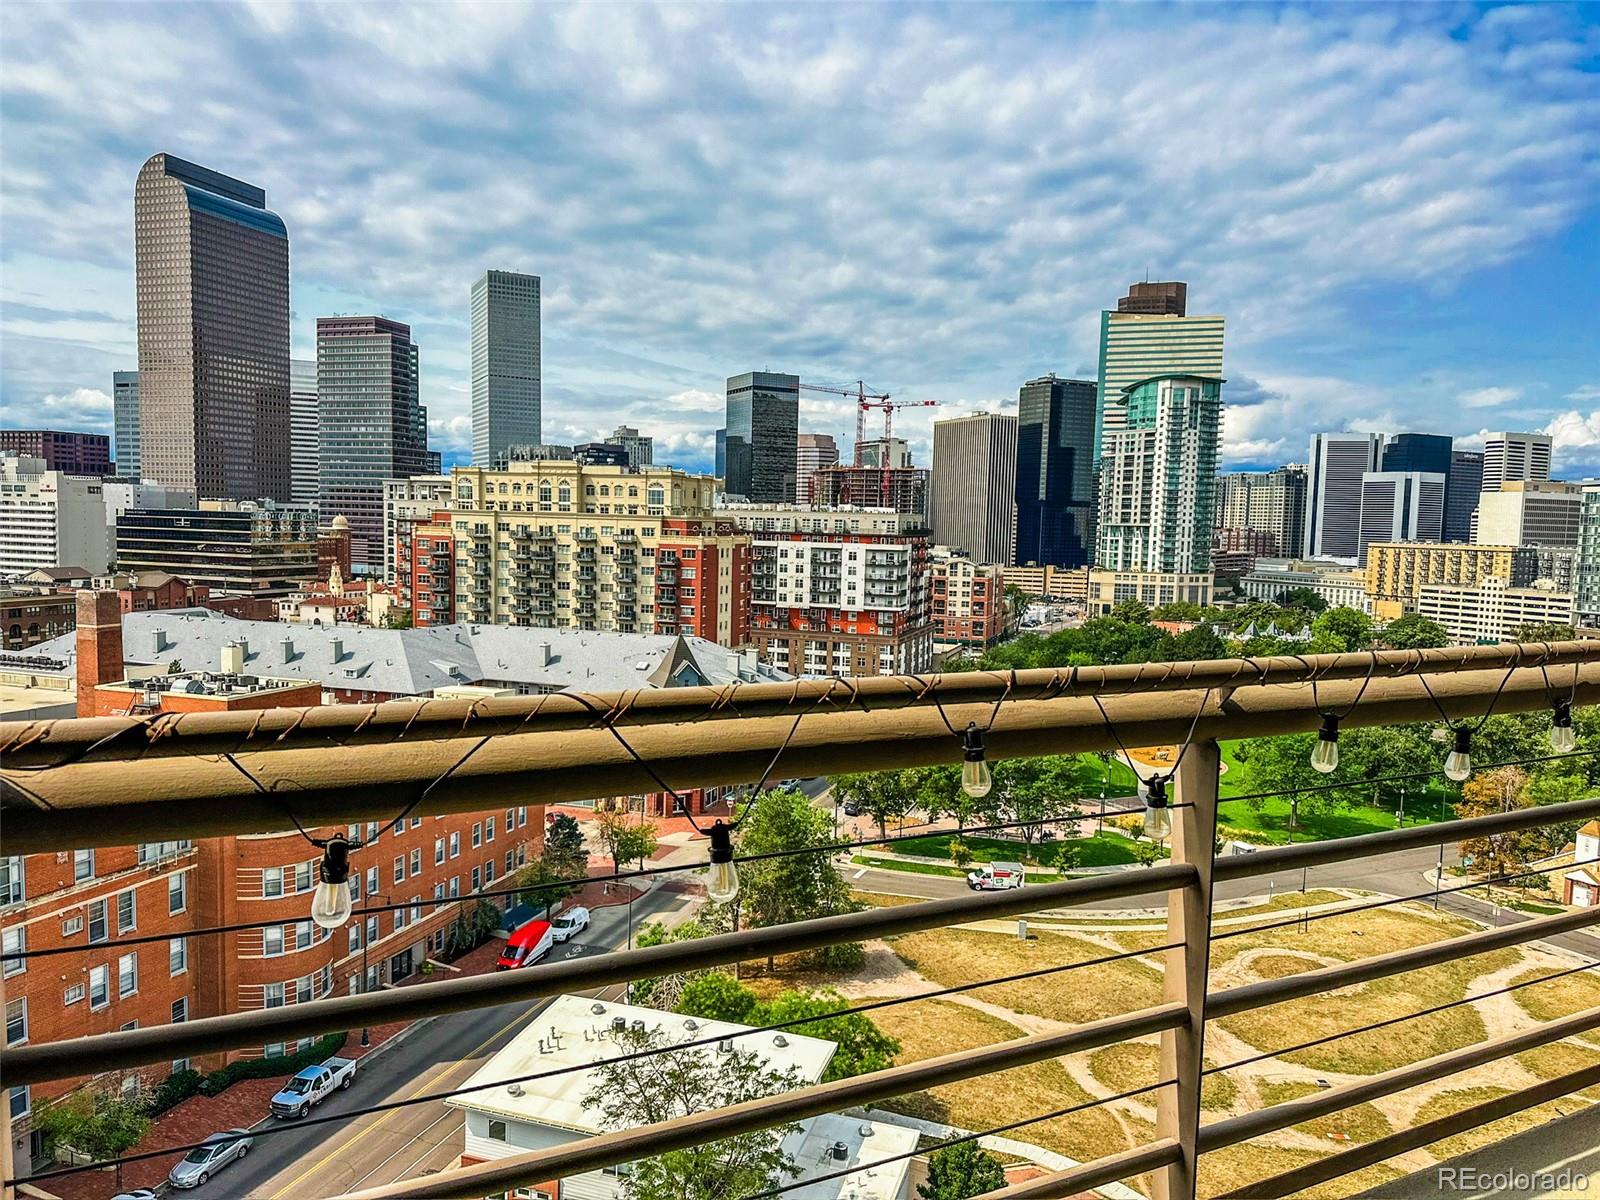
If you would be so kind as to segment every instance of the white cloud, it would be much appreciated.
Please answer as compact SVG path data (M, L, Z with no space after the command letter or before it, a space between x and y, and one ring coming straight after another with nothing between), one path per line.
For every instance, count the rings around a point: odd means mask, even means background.
M1459 404L1466 408L1472 409L1496 407L1519 400L1524 394L1524 389L1520 387L1490 386L1459 393L1456 399Z
M1569 410L1559 415L1540 431L1552 437L1556 453L1573 449L1600 446L1600 409L1585 413L1575 410Z
M1600 400L1600 385L1582 385L1562 398L1566 401L1577 404L1592 403Z

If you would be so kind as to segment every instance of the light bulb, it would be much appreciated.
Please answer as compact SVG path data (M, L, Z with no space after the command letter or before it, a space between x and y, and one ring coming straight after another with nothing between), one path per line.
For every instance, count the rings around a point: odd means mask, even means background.
M976 799L984 797L991 791L993 783L992 772L986 761L982 732L975 723L969 723L964 735L964 757L961 784L963 790L968 796Z
M324 855L319 867L319 882L314 893L310 913L311 920L321 928L332 930L345 925L351 916L353 903L348 884L350 873L349 854L354 845L342 835L336 835L323 843Z
M1573 751L1576 746L1576 735L1571 722L1570 703L1566 698L1555 701L1549 738L1550 745L1555 752L1564 754Z
M1338 739L1339 718L1332 714L1325 714L1310 760L1314 769L1323 774L1332 773L1337 767L1339 762Z
M1455 730L1454 747L1445 759L1444 774L1454 782L1463 782L1470 777L1472 770L1470 751L1471 730L1464 725Z
M707 885L707 897L716 903L729 903L738 895L739 883L736 865L733 860L733 853L730 828L719 819L710 829L709 875Z
M1166 781L1158 776L1152 778L1143 785L1146 804L1143 823L1143 831L1148 838L1163 843L1171 834L1171 814L1166 794Z

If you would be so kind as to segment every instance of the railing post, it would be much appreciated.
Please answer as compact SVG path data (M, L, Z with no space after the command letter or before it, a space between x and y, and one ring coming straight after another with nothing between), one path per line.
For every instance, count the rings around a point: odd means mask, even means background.
M1155 1174L1154 1200L1193 1200L1196 1193L1201 1077L1206 1014L1213 869L1220 762L1220 752L1214 740L1192 742L1183 754L1176 776L1175 807L1170 846L1172 863L1187 863L1196 869L1198 881L1194 887L1167 892L1167 941L1179 945L1165 954L1164 1000L1186 1005L1190 1017L1186 1025L1160 1034L1159 1078L1175 1080L1175 1085L1159 1089L1157 1104L1157 1135L1177 1141L1182 1153L1178 1161Z

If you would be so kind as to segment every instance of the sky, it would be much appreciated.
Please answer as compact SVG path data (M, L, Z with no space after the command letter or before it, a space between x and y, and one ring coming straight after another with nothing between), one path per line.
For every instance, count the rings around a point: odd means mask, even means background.
M375 312L412 324L433 446L458 461L468 448L469 288L486 267L542 276L545 440L585 442L628 422L656 435L657 461L708 470L727 375L764 368L940 404L896 416L923 465L934 419L1014 408L1019 384L1042 373L1094 377L1100 312L1142 278L1187 280L1191 312L1226 315L1224 461L1237 468L1304 460L1311 432L1340 429L1445 432L1471 441L1487 430L1545 429L1556 438L1558 476L1600 473L1600 9L1582 6L761 5L164 3L10 4L0 48L0 424L109 430L112 371L136 367L131 189L142 161L164 150L261 185L290 231L294 354L312 358L316 316ZM801 429L833 433L848 455L855 414L844 399L817 392L802 401Z

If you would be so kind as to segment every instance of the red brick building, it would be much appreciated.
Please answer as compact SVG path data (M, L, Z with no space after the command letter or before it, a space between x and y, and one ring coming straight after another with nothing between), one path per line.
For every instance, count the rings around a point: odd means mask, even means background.
M401 605L411 610L413 626L449 624L455 621L456 545L447 509L433 513L432 519L400 520L396 540L396 584Z
M746 646L750 638L752 541L728 521L709 522L693 519L663 518L656 553L655 632L697 636L730 647Z
M19 455L42 459L47 469L74 475L102 477L111 474L110 435L73 431L0 429L0 451L12 451Z
M979 650L1001 639L1006 623L1005 581L1003 568L977 564L968 557L943 547L936 547L930 557L930 600L935 639Z

